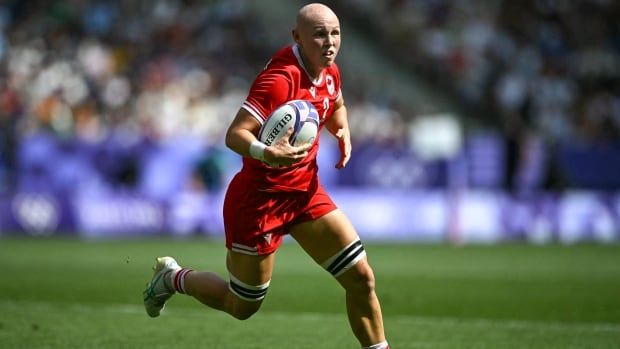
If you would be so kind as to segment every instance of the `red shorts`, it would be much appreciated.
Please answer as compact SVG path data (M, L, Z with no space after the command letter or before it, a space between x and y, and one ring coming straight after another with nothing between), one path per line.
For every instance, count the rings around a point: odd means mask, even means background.
M332 211L337 208L323 187L318 183L306 192L276 192L260 191L241 175L237 174L230 183L225 197L223 210L226 241L226 247L231 250L242 253L254 255L262 255L274 252L281 244L284 237L288 233L291 226L304 222L314 220Z

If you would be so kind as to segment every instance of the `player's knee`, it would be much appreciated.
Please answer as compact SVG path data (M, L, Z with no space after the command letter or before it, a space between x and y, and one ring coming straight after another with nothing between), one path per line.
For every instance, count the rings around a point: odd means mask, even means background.
M237 306L233 308L233 312L231 314L235 319L242 320L246 320L253 316L256 312L257 313L260 308L260 302L256 303L256 304Z
M347 278L343 285L347 291L353 293L363 295L372 294L375 290L375 280L373 271L369 264L364 260L359 263L348 273Z
M261 285L249 285L237 279L231 273L229 284L229 289L233 298L233 306L230 314L237 319L241 320L245 320L249 318L259 310L263 300L266 295L269 285L269 281Z
M375 286L375 281L372 269L365 258L366 254L363 246L358 238L340 251L323 263L322 266L335 277L349 293L355 294L366 295L374 292Z

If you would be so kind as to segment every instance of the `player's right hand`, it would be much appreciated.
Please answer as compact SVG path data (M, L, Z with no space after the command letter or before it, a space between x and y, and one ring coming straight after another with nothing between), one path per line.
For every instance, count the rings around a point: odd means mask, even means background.
M293 132L293 128L291 127L284 136L265 149L265 162L273 167L287 167L299 162L307 156L312 144L310 143L298 146L293 146L288 142Z

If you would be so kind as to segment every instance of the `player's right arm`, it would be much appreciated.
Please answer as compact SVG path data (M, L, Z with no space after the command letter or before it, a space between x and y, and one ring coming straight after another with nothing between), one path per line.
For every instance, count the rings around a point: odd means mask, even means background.
M227 131L225 142L229 148L242 156L256 158L272 166L289 166L304 159L312 144L306 144L296 147L290 145L289 138L293 130L289 129L287 134L279 140L270 146L266 146L259 141L256 136L259 131L261 126L257 119L246 110L241 107ZM262 151L262 159L256 154Z

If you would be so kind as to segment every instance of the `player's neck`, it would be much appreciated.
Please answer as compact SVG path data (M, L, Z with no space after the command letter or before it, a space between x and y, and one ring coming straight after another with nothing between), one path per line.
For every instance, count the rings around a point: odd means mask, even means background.
M311 79L313 81L317 81L319 78L323 70L323 68L318 68L313 66L306 57L303 51L299 49L299 55L303 63L304 68Z

